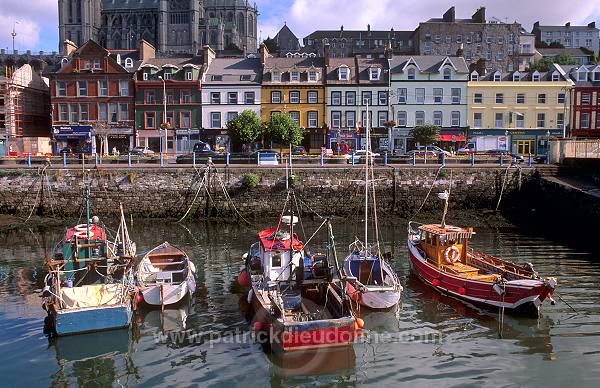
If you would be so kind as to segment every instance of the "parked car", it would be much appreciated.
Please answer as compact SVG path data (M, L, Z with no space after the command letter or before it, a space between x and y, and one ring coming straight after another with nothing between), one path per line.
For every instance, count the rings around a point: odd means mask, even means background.
M262 149L256 151L252 154L258 161L258 165L262 166L263 165L279 165L279 152L271 149Z
M539 155L535 155L537 156L533 157L533 160L535 163L542 164L546 163L547 159L547 155L543 154Z
M436 146L428 145L430 146L416 146L414 150L407 152L407 155L426 156L424 155L431 156L441 156L439 155L451 156L451 153Z
M205 150L207 149L201 150L196 150L195 146L193 153L188 154L184 154L178 155L176 159L176 163L181 164L190 164L194 163L195 158L196 163L201 163L206 161L210 157L215 157L221 155L213 150Z
M195 153L207 152L212 151L210 146L208 143L201 141L199 141L194 144L193 151Z
M135 148L131 148L129 152L131 155L146 156L150 156L155 154L155 152L145 147L133 147Z
M294 146L292 149L292 155L306 155L307 153L307 152L304 146Z
M524 162L524 160L523 156L509 152L508 150L490 150L486 151L481 155L496 156L499 158L502 155L504 161L509 161L509 159L511 163L516 163L516 164Z
M366 160L367 151L365 150L358 150L353 153L344 155L344 157L347 161L347 163L353 163L353 159L355 163L359 163L361 162L361 158L365 160ZM371 151L369 154L372 158L376 158L382 156L378 153L375 153Z

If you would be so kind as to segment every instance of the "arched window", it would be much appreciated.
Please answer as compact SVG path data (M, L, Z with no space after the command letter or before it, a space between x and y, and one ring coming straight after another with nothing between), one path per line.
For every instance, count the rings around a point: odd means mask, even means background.
M227 22L233 22L233 19L234 17L232 12L228 12L227 17Z
M61 61L61 67L65 67L63 66L67 65L68 61L68 59L66 58L62 58Z
M248 35L252 37L254 37L255 36L254 21L253 15L249 15L248 18Z
M244 35L245 33L245 19L243 13L239 13L238 15L237 26L238 32L240 35Z
M133 66L133 59L131 58L126 58L125 61L125 68L132 68Z

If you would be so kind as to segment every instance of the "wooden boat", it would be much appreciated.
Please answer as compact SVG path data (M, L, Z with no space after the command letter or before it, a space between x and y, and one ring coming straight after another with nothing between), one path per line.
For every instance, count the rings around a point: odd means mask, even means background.
M44 300L43 307L47 314L45 321L45 333L60 336L129 327L132 315L131 294L133 277L130 265L135 254L135 244L129 240L122 207L121 208L121 223L114 242L109 240L107 230L96 217L90 220L88 191L86 189L85 204L88 222L68 229L64 237L57 246L52 258L47 258L46 263L48 270L42 295Z
M357 239L350 246L350 254L344 259L343 269L346 291L351 298L361 305L374 309L389 309L397 305L401 297L402 287L396 274L388 262L384 259L380 250L375 193L375 180L373 175L372 156L370 148L369 124L366 129L365 180L364 241L362 242ZM369 233L369 206L373 207L375 244L369 245L368 241ZM372 191L371 200L369 198L369 191Z
M496 309L504 309L509 313L534 317L538 317L541 304L548 298L553 304L552 294L557 285L556 278L541 278L531 264L516 264L469 248L470 239L475 235L474 229L445 225L445 215L447 210L448 192L441 196L446 202L442 223L425 225L410 222L407 242L412 269L425 283L442 293L473 304Z
M277 352L302 351L351 345L355 338L356 321L352 313L348 298L336 273L337 261L331 250L326 254L310 254L292 230L297 218L293 216L283 216L278 227L267 229L258 233L258 240L244 256L246 272L252 287L247 297L255 312L253 328L256 332L267 333L272 349ZM331 243L333 239L331 227L327 221Z
M165 242L151 250L144 256L139 264L136 275L136 279L140 293L142 294L144 302L150 305L157 306L164 306L176 304L183 300L186 296L194 293L196 288L196 284L194 275L195 271L195 267L185 252L167 242Z

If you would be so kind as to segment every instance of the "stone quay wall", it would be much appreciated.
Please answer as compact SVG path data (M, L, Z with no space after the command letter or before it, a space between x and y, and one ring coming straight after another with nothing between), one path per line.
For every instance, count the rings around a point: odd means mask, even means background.
M145 218L179 218L189 210L189 216L193 218L221 217L229 218L241 215L247 219L275 217L281 212L287 195L285 170L281 168L220 167L207 174L203 169L184 168L120 169L48 169L44 172L40 169L0 170L0 214L11 214L26 218L29 214L60 217L80 217L83 213L82 203L84 187L89 185L92 214L103 216L118 215L119 203L123 204L127 215ZM410 217L422 206L422 211L440 213L442 206L437 194L450 188L452 193L450 205L452 210L494 210L502 191L503 204L516 197L524 184L539 178L534 168L469 167L437 168L409 167L380 167L372 171L376 182L377 206L380 217L393 216ZM297 207L305 215L314 214L352 217L361 215L364 207L364 170L356 167L322 168L294 168L292 183L295 188ZM208 182L209 194L200 186L203 179Z

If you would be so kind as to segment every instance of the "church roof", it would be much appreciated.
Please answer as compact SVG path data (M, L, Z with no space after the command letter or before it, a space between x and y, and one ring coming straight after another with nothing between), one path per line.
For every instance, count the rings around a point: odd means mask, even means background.
M133 1L127 0L102 0L102 10L120 10L143 9L157 9L158 11L159 3L157 0L137 0Z

